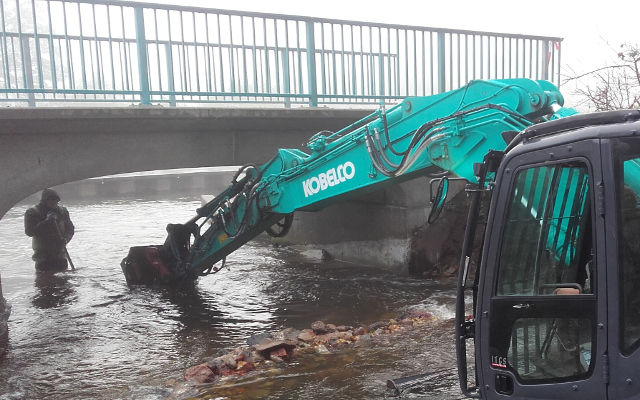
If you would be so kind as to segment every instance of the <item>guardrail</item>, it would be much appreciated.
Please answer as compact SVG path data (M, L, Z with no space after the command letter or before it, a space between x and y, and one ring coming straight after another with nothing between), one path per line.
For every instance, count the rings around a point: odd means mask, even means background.
M107 0L0 0L0 54L1 58L0 101L28 105L68 102L150 103L236 103L245 102L319 105L328 103L369 104L394 101L409 96L429 95L460 87L470 80L518 77L550 80L560 85L561 38L396 25L224 10Z

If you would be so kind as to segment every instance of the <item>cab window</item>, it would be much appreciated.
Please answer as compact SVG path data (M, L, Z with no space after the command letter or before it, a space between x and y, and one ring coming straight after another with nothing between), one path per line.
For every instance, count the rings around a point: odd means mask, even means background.
M591 357L594 346L595 306L595 269L592 245L591 185L589 171L585 162L576 161L552 165L545 165L523 168L516 171L503 229L492 321L492 345L494 354L507 354L502 365L491 366L510 369L522 383L536 383L579 379L586 376L592 369Z
M532 295L537 296L575 293L580 294L593 293L592 273L593 269L591 257L590 236L585 235L585 229L589 215L587 210L589 191L589 176L585 165L580 163L573 165L543 166L522 170L517 174L504 234L497 294L502 296L521 295Z
M619 150L629 150L630 154L624 155L621 161L623 179L617 179L621 183L618 188L618 194L620 214L619 255L620 290L621 296L621 323L622 347L623 353L628 354L635 350L640 344L640 211L638 199L638 193L640 193L640 154L633 154L631 148L622 146Z

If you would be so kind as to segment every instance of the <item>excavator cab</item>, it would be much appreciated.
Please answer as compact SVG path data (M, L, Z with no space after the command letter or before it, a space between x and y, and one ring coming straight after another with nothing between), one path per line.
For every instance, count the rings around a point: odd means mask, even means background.
M640 215L637 210L640 190L640 138L634 137L640 130L640 111L621 111L577 116L541 124L524 131L509 145L496 170L495 180L486 185L493 190L478 272L473 281L474 303L471 317L467 317L464 295L468 280L462 267L459 290L463 300L457 311L457 336L462 390L470 397L513 399L546 398L583 399L640 398L640 271ZM469 387L466 360L467 339L474 340L476 385Z

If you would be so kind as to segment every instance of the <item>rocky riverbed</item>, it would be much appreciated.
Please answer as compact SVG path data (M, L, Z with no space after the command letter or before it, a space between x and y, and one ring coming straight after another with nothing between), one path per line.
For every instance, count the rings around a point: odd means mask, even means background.
M383 320L367 325L354 326L336 325L319 321L313 322L309 328L300 330L289 328L280 331L255 335L248 339L246 345L238 347L186 369L183 380L176 384L171 399L204 398L203 393L213 394L217 389L232 386L240 380L261 376L267 379L275 371L282 373L288 366L304 364L315 365L319 358L372 347L381 348L402 340L413 340L424 330L430 330L437 324L452 328L449 321L441 321L428 312L421 310L413 310L395 318ZM223 395L212 397L220 400L232 398Z

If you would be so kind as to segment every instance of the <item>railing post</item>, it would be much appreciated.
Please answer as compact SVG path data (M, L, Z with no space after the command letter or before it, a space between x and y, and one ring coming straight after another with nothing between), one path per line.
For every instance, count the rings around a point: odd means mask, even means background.
M166 43L165 46L166 55L167 63L167 68L168 88L170 92L174 92L175 90L174 82L173 65L172 52L171 43ZM174 93L169 95L170 100L169 101L170 106L175 107L176 105L176 98Z
M314 23L311 21L306 21L307 54L308 73L309 103L310 106L315 107L318 105L318 100L316 76L315 44L314 33Z
M21 36L21 47L23 68L24 80L24 84L26 89L34 90L33 80L33 76L32 63L30 49L29 36ZM28 92L28 105L31 107L35 107L35 94L32 92Z
M543 42L541 60L542 58L542 74L541 79L546 80L548 80L548 72L550 59L549 48L549 42L545 40Z
M558 64L557 73L557 80L556 84L559 89L561 85L560 67L561 65L561 42L557 42L557 43L554 43L554 48L557 44L557 66Z
M381 96L385 96L385 91L384 70L384 56L381 54L378 55L379 59L379 86L380 104L384 104L384 98Z
M136 39L138 62L139 72L141 105L151 105L150 96L150 91L147 58L147 47L145 35L145 31L143 9L142 7L135 7Z
M289 56L288 51L285 49L281 51L282 55L281 58L282 62L283 76L284 100L284 104L285 108L291 108L291 99L289 95L290 93L290 85L289 62Z
M446 73L445 50L445 34L442 32L438 32L437 38L438 46L438 58L437 62L438 68L437 72L438 82L438 93L442 93L446 91Z

